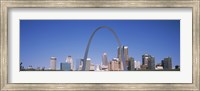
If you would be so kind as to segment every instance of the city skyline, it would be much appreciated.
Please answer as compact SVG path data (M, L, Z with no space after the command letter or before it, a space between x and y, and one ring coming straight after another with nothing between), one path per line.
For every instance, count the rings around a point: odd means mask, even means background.
M136 60L135 61L133 57L129 57L128 60L123 60L125 61L125 65L123 65L127 67L127 70L121 69L120 60L121 59L117 57L111 58L113 59L106 64L104 63L105 61L105 55L107 58L107 54L105 53L103 53L102 56L102 60L101 64L93 64L91 58L87 58L86 63L86 69L84 70L82 69L83 65L83 63L84 59L80 59L78 64L76 68L76 65L72 65L74 64L72 57L73 56L67 56L66 62L57 63L60 64L60 69L57 69L56 66L57 58L55 57L51 57L50 60L50 68L40 67L35 67L31 66L25 67L22 65L22 61L20 64L20 70L23 71L180 71L180 65L174 65L176 66L172 67L172 62L173 62L171 57L166 57L158 63L155 63L155 57L149 54L143 54L142 57L142 64L140 64L140 61ZM128 46L123 46L124 49L125 47L124 55L125 53L124 57L128 56ZM120 48L116 49L119 50L119 49Z
M40 66L43 62L43 66L48 67L48 62L50 57L54 56L58 58L57 68L59 68L58 63L64 62L67 56L72 56L75 61L79 60L83 58L85 49L89 36L85 36L90 34L96 29L88 26L94 25L98 27L97 25L105 24L115 26L111 28L113 28L117 33L122 43L122 44L126 44L129 48L129 56L141 62L141 55L147 53L155 56L156 63L160 62L162 59L169 56L173 58L173 67L176 65L180 65L180 20L95 20L82 21L76 20L46 20L20 20L20 28L21 32L20 33L22 37L20 37L20 51L22 52L20 56L21 61L25 66L32 65L35 67L34 65ZM113 57L117 57L117 52L116 48L112 48L117 45L115 39L109 31L99 31L95 36L91 45L89 56L92 60L92 63L100 65L102 52L106 52L108 55L108 61L110 61ZM76 38L83 39L79 42L85 41L85 43L78 43L78 47L76 44L73 49L77 49L81 48L81 50L75 51L70 49L73 45L70 46L71 42L73 44L78 42ZM54 50L61 48L60 50L65 47L68 47L69 44L69 51L60 51L60 53ZM66 37L71 39L71 41L67 41L61 45L56 45L66 41L65 40L63 32L66 32ZM143 31L144 29L139 32L133 29L143 28L141 26L146 24L147 29ZM32 46L27 46L27 40L30 42L36 42L36 48ZM44 57L37 57L36 51L40 51L44 48L42 52ZM36 50L32 50L33 52L32 54L30 50L24 50L28 47L32 47L36 49ZM141 43L149 45L140 45L139 49L136 44L140 44L140 40L145 43ZM45 55L44 53L45 45L47 46L46 47L50 46ZM75 28L75 30L71 30L63 29L63 25L66 29L68 27ZM140 36L134 34L140 34L141 31L144 36L140 39ZM65 25L75 25L80 26L79 28L72 26L64 26ZM72 54L75 52L78 52L79 57L75 57L77 56ZM108 49L103 45L99 46L102 42L102 44L107 44ZM84 23L87 28L91 28L90 30L84 29ZM26 61L29 60L34 60L34 58L41 61ZM157 26L161 27L156 30L152 30ZM82 32L87 35L82 35L78 34L79 30L81 34ZM44 58L47 54L49 54L49 58ZM37 47L41 47L41 50L37 50L37 48ZM61 38L59 37L64 38L61 40L56 40ZM121 27L115 25L122 25L122 29ZM24 31L27 29L33 31ZM161 43L168 44L164 46ZM156 52L160 53L159 57ZM140 27L137 27L131 25L136 25ZM41 29L49 30L45 32L45 31ZM73 35L81 35L79 36L71 36ZM135 37L139 39L135 41ZM25 40L23 37L27 37L29 35ZM162 40L164 36L164 43ZM144 38L148 40L144 41ZM133 41L135 43L129 43ZM96 43L98 46L94 46ZM155 46L159 44L161 46ZM164 49L161 51L158 49ZM99 49L101 51L95 51ZM169 55L163 55L167 53ZM27 59L24 62L23 59ZM43 59L47 59L44 62ZM166 29L171 28L167 31ZM55 27L58 28L59 29L55 29ZM37 36L36 38L32 36ZM52 45L55 46L56 47L52 47ZM53 54L55 55L51 55L49 53ZM99 52L101 55L98 55ZM100 35L104 35L103 37ZM38 46L42 44L44 45ZM155 47L157 47L155 51ZM149 31L146 30L149 29ZM174 45L168 45L170 44ZM103 46L103 48L100 47ZM71 55L70 52L68 52L71 51ZM23 55L29 55L28 56ZM65 39L68 40L70 39ZM99 47L97 48L94 47Z

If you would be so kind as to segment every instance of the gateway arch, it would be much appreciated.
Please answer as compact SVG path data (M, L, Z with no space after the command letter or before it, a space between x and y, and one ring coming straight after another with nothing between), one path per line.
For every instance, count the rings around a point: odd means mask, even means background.
M120 49L119 55L120 65L120 69L123 70L127 70L127 69L124 56L123 51L123 46L122 46L120 41L117 35L113 29L107 26L101 26L99 27L93 31L92 35L91 35L89 40L85 51L84 58L83 62L82 71L87 71L86 66L86 61L88 57L88 54L91 42L92 42L92 38L93 38L96 32L104 28L110 31L111 31L111 32L114 36L117 42Z

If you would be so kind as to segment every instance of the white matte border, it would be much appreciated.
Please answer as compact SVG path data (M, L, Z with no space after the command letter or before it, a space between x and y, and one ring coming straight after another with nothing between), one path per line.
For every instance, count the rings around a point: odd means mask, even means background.
M9 52L8 64L9 62L8 69L8 82L11 83L192 83L192 8L10 8L8 14L8 23L9 21L8 28L8 47ZM180 27L181 31L180 36L180 49L181 47L180 54L180 61L181 71L142 71L120 72L84 72L80 71L70 72L65 72L57 71L59 72L43 71L25 72L19 71L19 40L19 29L20 19L61 19L59 20L66 19L64 20L71 19L110 19L143 19L141 20L147 19L156 20L167 19L174 20L180 19Z

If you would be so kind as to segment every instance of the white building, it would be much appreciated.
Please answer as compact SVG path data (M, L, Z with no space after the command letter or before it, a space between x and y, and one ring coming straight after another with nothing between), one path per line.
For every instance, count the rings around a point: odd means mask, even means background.
M163 67L160 63L156 65L155 70L163 70Z
M56 70L56 59L57 61L56 57L51 57L50 60L50 69L52 70Z
M91 63L90 66L90 71L94 71L95 69L95 65Z
M139 70L141 65L140 62L141 61L134 61L134 66L136 70Z
M158 66L154 69L157 70L163 70L163 66Z
M104 71L108 71L108 66L102 65L101 66L101 70Z
M82 65L79 65L79 66L78 70L81 71L82 69Z
M97 64L95 70L96 71L100 71L100 65Z

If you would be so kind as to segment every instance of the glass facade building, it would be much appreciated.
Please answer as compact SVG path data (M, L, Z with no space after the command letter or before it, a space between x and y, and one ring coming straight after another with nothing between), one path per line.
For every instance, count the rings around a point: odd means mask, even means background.
M65 71L71 71L71 64L69 63L60 63L60 70Z
M148 60L148 70L155 70L155 57L150 57Z
M162 59L162 65L164 70L171 70L172 68L172 58L171 57L167 57L166 59L165 57L163 61Z
M128 61L129 62L128 65L128 70L131 70L129 71L135 70L135 65L134 58L130 57Z

